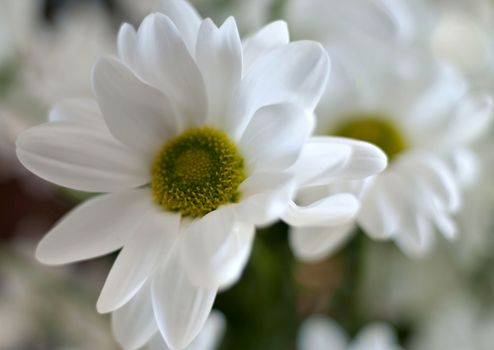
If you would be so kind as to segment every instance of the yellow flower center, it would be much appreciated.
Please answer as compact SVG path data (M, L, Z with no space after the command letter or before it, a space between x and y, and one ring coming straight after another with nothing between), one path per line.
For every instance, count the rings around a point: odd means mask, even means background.
M245 178L244 162L235 145L224 132L208 127L190 129L166 142L157 155L152 166L152 176L151 185L154 201L166 210L178 212L183 216L194 217L201 217L216 209L221 205L238 201L240 196L238 188Z
M334 132L332 132L333 135L357 139L363 141L369 142L381 148L386 154L390 160L405 150L407 146L405 139L399 128L387 119L379 115L365 114L360 115L351 115L347 121L338 126Z

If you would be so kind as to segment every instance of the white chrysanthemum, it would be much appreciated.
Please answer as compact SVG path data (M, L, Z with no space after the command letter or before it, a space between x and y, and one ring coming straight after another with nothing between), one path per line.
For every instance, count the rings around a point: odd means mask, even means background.
M233 18L228 19L219 29L209 20L202 20L190 5L180 0L163 2L164 15L160 13L147 16L136 32L128 23L122 26L118 39L119 58L102 58L93 70L93 86L99 106L93 101L68 101L57 106L50 115L51 122L25 131L17 140L17 154L23 164L41 177L60 185L84 191L109 193L84 203L62 220L41 242L37 251L38 259L49 264L61 264L95 257L123 248L108 277L97 304L99 312L109 312L121 308L140 292L152 297L152 314L165 340L171 348L182 349L194 339L207 319L218 289L231 284L238 278L249 256L255 227L276 221L289 205L299 180L324 172L333 177L352 175L362 151L349 142L327 138L314 141L308 138L313 126L313 111L324 90L329 70L329 59L320 44L306 41L289 43L286 25L280 21L267 26L242 43ZM312 216L328 216L338 222L355 214L355 197L342 203L338 197L327 200L329 211L313 213ZM366 177L385 166L385 159L370 145L364 152L371 161L359 166L357 176ZM133 344L119 338L125 349L133 349Z
M303 323L299 332L298 341L298 350L325 350L329 349L334 350L401 350L393 330L387 324L378 323L370 325L361 330L355 339L350 342L344 330L336 323L332 320L324 316L316 315L310 317Z
M336 28L323 41L333 60L332 79L316 113L318 117L316 134L351 137L376 144L388 155L391 164L385 172L368 181L341 182L317 191L299 193L301 200L310 203L318 199L323 191L334 193L350 191L360 195L362 201L357 223L374 239L392 239L410 256L417 257L425 254L433 248L435 228L451 240L458 234L452 217L460 208L464 175L471 172L473 164L469 144L480 136L491 119L492 105L489 95L468 93L466 83L451 71L437 66L430 58L430 50L408 45L414 26L403 28L406 11L396 10L386 1L373 3L353 1L353 7L348 4L334 6L343 8L340 21L330 24ZM326 225L294 227L290 241L298 256L306 260L319 260L341 245L354 229L354 224L336 226ZM299 30L306 33L318 26L312 18ZM298 17L293 21L303 26L302 18ZM326 32L320 32L318 37L323 37ZM350 32L345 31L348 26L352 27ZM399 0L395 5L404 4Z
M492 87L492 78L494 71L494 43L490 37L494 30L494 5L488 0L467 1L461 0L440 1L429 9L436 13L432 35L430 42L432 51L437 58L454 66L477 82L483 82Z

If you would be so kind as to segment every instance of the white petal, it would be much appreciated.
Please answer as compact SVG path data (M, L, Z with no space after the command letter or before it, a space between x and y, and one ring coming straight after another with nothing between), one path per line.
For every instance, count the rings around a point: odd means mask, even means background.
M186 350L213 350L217 349L220 342L225 331L226 325L226 321L225 316L221 313L217 311L213 310L208 318L204 327L201 331L197 338L193 342Z
M287 23L283 21L276 21L267 25L248 37L243 42L244 64L245 71L247 71L257 59L271 50L279 46L289 44L289 35Z
M49 113L49 122L72 122L91 127L99 127L105 129L106 127L104 120L99 109L99 107L95 100L83 98L75 98L71 99L67 99L56 104Z
M457 180L462 187L467 188L473 185L480 175L481 169L481 165L479 161L479 158L477 153L470 149L465 147L466 148L460 148L453 151L451 157L452 168L455 176Z
M204 81L194 60L187 48L181 35L174 23L167 17L161 14L152 14L145 18L138 31L138 46L140 66L143 70L144 79L164 92L174 103L179 112L183 128L193 127L202 124L207 116L208 104Z
M224 315L219 312L213 310L207 320L203 328L197 337L185 350L213 350L217 349L224 333L226 326L226 321ZM169 349L160 333L159 333L154 336L144 350L167 350Z
M229 284L240 275L246 263L251 249L254 236L254 226L236 222L235 212L226 205L210 213L193 223L184 234L184 241L182 247L182 260L192 282L199 286L213 288L222 285Z
M342 193L328 196L313 203L307 206L299 206L292 201L283 215L283 220L293 226L303 227L318 226L337 226L347 223L357 215L359 208L359 202L352 194Z
M131 150L116 140L106 131L96 128L87 127L70 122L59 122L40 125L27 130L21 133L17 140L17 155L22 164L32 172L44 179L66 187L89 192L112 192L143 185L149 182L149 165Z
M453 115L451 123L446 135L450 144L464 144L476 141L488 131L493 119L493 112L494 106L492 98L490 95L471 95L462 99L455 111L456 113Z
M297 159L304 144L311 130L312 118L297 106L292 104L279 104L261 108L255 114L246 129L239 143L239 147L246 160L246 165L249 173L282 171L292 165Z
M435 242L432 226L431 222L424 216L410 210L402 219L402 226L399 232L393 238L402 251L410 257L415 259L419 259L429 254L433 247Z
M451 212L455 212L460 208L461 202L461 195L459 185L452 172L442 160L436 157L425 157L416 164L416 180L421 188L423 189L425 195L433 201L432 206L440 205L443 209Z
M93 71L93 86L104 117L112 134L123 143L143 154L147 159L151 160L167 139L176 134L178 130L178 122L176 114L168 98L160 91L142 82L121 62L112 58L104 58L99 60Z
M150 284L146 283L130 301L122 307L112 313L112 330L115 337L124 350L133 350L141 348L150 340L152 336L158 332L159 336L158 327L154 318L154 314L152 306Z
M352 153L352 147L338 142L332 142L333 137L311 137L304 145L296 162L288 171L296 176L297 180L300 185L323 185L335 180L333 175L337 169L341 169L343 165L347 163L349 157Z
M313 42L299 41L276 48L257 60L242 80L236 95L228 121L227 129L230 135L238 136L242 134L253 114L261 107L274 104L285 103L292 103L298 105L309 113L313 112L325 88L330 68L329 58L321 45Z
M193 6L190 5L187 1L181 0L166 0L161 2L160 12L168 16L174 23L181 34L184 41L192 55L194 54L199 29L201 22L201 18Z
M180 217L178 214L172 214L164 211L158 207L152 207L144 218L131 239L127 242L115 261L99 297L97 304L97 308L100 313L110 312L122 306L130 300L141 287L157 266L158 261L166 259L176 241L179 229Z
M448 11L439 17L431 38L431 44L433 53L441 60L455 65L469 74L479 73L488 68L492 59L492 47L490 38L487 34L467 12L463 13L455 11Z
M448 215L444 213L436 213L434 216L434 221L438 229L447 239L451 240L455 240L458 236L458 229L456 224L454 220Z
M129 23L124 23L120 28L118 35L117 42L118 54L120 59L127 64L130 68L136 69L138 64L137 57L137 34L134 28Z
M148 343L142 350L168 350L170 349L163 338L163 337L160 332L157 332L151 339Z
M400 229L401 218L407 198L413 195L409 192L410 185L399 174L389 171L378 176L369 187L362 199L361 208L359 215L359 223L367 234L374 239L387 239Z
M46 264L63 264L88 259L107 254L122 247L136 230L149 207L149 202L151 198L149 191L140 189L121 193L100 196L89 200L82 204L64 217L42 240L37 248L36 255L37 259Z
M289 201L293 198L295 190L295 182L292 176L287 174L277 174L267 173L265 174L258 174L250 177L240 185L241 198L240 203L232 205L236 212L238 217L244 222L256 225L266 225L279 219L288 206Z
M307 319L302 325L298 339L298 349L305 350L346 350L348 345L347 337L343 329L336 323L330 319L321 315L314 315Z
M208 121L212 126L219 127L223 126L227 111L227 104L231 102L233 92L240 81L242 74L242 49L241 42L236 23L232 16L225 21L225 23L218 29L214 23L209 19L204 20L201 25L197 41L196 56L197 61L206 85L209 101Z
M152 299L155 315L160 331L170 349L183 349L190 344L199 333L204 325L211 311L216 294L216 289L209 289L199 288L192 285L180 261L179 252L180 247L176 246L176 250L157 272L154 277L152 283Z
M328 257L334 253L350 238L355 227L353 223L332 227L291 227L290 230L289 242L292 249L297 258L305 262L311 263L320 261Z
M367 326L359 332L356 338L352 343L351 348L355 350L361 349L384 350L401 350L402 348L398 345L398 341L396 335L393 330L390 326L384 323L375 323Z
M335 175L339 177L344 177L350 180L360 180L377 174L383 171L386 167L388 162L386 154L381 149L370 143L346 138L331 137L331 142L333 142L347 145L352 148L352 153L347 162Z

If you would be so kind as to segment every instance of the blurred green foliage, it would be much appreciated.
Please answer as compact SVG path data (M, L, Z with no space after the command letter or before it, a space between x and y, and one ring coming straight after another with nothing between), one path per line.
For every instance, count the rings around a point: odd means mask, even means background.
M296 339L296 332L298 324L295 306L296 302L295 285L293 277L294 260L287 243L287 228L285 224L280 223L268 229L261 230L257 233L250 261L240 281L231 289L219 295L215 307L223 312L227 318L227 331L220 350L236 350L295 349Z

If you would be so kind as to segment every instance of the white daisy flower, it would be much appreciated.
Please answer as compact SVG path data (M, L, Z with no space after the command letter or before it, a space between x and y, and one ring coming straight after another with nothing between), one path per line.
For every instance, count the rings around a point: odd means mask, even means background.
M350 342L344 330L334 321L322 315L314 315L304 321L299 332L298 341L298 350L324 350L328 349L335 350L401 350L394 332L387 324L381 323L372 324L362 329L354 340Z
M299 179L318 175L322 171L339 178L339 172L350 173L360 160L352 144L326 138L322 147L308 139L313 127L313 111L323 93L329 72L329 59L318 43L305 41L289 43L287 28L281 21L269 25L241 43L234 19L230 17L219 29L210 19L202 20L189 4L180 0L170 0L163 3L164 14L157 13L146 17L137 32L128 24L123 24L118 37L119 58L102 58L93 69L93 86L97 101L69 101L56 106L50 116L51 122L26 131L17 139L17 154L22 163L37 175L60 185L84 191L108 193L84 203L67 216L42 240L37 250L37 259L49 264L62 264L96 257L122 248L102 290L97 305L99 312L111 312L124 306L141 292L152 301L151 321L155 319L161 333L170 348L183 349L196 337L209 314L218 289L234 283L241 273L250 253L255 227L276 221L289 205ZM346 209L338 206L336 216L329 211L318 215L332 215L339 219L354 215L354 201ZM382 169L386 161L370 147L369 154ZM374 164L362 164L359 175L373 175Z
M382 28L384 23L395 23L388 12L405 19L402 11L391 12L391 8L380 5L356 2L353 8L345 6L340 21L331 24L337 28L327 35L324 44L333 59L333 74L325 95L316 112L318 118L316 134L345 136L373 143L378 146L388 155L390 166L383 173L368 181L337 182L316 191L304 191L299 195L306 204L319 199L323 192L335 193L350 191L361 197L361 208L357 222L374 239L393 239L405 253L413 257L422 256L433 248L436 228L449 239L456 238L457 231L452 216L460 210L464 175L470 172L473 164L469 145L479 137L490 121L492 110L491 98L484 94L470 94L465 82L451 71L437 66L428 55L429 51L408 45L412 30L406 30L397 25ZM355 225L311 225L301 223L291 231L291 245L300 258L310 261L322 259L341 245L354 230ZM352 35L342 33L345 42L337 37L348 25L352 26ZM312 19L305 25L313 30L316 25ZM298 16L294 21L300 25L302 19ZM359 18L366 24L359 27ZM325 32L320 32L319 37L324 36ZM383 15L387 22L381 20Z

